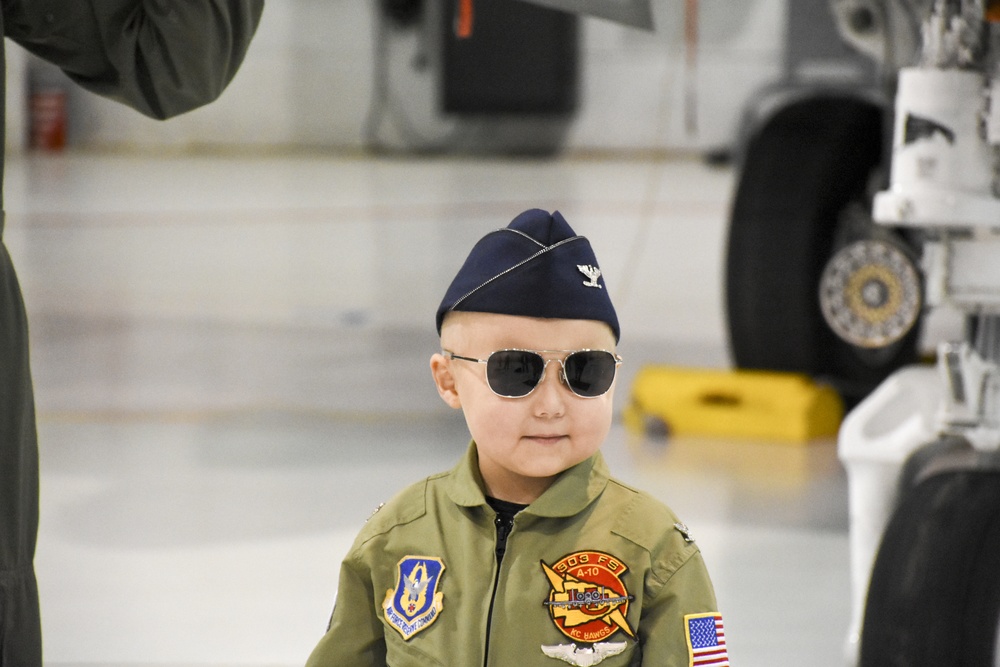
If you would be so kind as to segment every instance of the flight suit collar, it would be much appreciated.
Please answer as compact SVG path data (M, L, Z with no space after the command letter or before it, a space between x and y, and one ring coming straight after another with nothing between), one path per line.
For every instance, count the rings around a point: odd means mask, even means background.
M522 512L526 514L544 517L567 517L576 515L602 494L610 478L610 473L601 453L597 452L593 456L561 473L553 484L539 498ZM473 441L463 458L451 472L449 496L458 505L467 507L486 506L484 484L479 470L477 449Z

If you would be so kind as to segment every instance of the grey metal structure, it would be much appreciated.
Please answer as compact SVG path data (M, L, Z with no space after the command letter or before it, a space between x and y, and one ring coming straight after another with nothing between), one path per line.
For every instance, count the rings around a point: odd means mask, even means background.
M597 17L638 28L647 29L653 29L651 0L526 0L530 3L569 12Z
M738 365L805 372L832 381L855 406L840 431L838 450L849 476L854 614L845 652L847 663L866 666L1000 665L1000 335L1000 187L1000 23L1000 5L984 0L831 0L825 9L840 39L869 61L867 69L819 39L790 39L787 75L748 112L740 153L740 180L733 206L727 267L728 311L733 355ZM965 338L940 344L937 367L915 364L921 313L941 306L961 312L967 323ZM790 33L800 36L820 27L820 2L789 3ZM810 58L825 52L826 67L810 65Z

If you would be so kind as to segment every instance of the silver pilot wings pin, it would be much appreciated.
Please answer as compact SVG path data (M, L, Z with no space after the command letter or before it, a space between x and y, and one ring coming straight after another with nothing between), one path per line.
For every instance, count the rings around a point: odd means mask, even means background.
M627 646L627 642L598 642L587 648L581 648L573 644L562 644L550 646L541 646L542 650L546 655L578 667L591 667L601 662L606 658L623 652Z

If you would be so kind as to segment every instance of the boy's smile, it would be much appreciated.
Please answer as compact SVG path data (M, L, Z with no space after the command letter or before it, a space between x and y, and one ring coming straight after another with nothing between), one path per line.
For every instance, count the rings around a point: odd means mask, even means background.
M562 369L558 363L549 363L542 379L527 396L512 398L499 396L488 386L485 365L473 362L499 350L604 350L614 352L614 336L608 324L592 320L534 318L478 312L450 312L442 330L443 349L470 356L472 360L436 354L431 358L431 368L439 393L449 406L462 409L478 451L480 470L489 495L507 501L528 504L544 492L559 473L587 459L599 449L611 426L614 385L604 395L586 399L573 393L562 381ZM544 359L564 359L566 352L543 352Z

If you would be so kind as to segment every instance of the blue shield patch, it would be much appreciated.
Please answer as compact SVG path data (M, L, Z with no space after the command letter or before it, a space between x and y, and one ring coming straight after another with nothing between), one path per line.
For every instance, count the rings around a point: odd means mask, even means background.
M441 577L446 567L440 558L424 556L406 556L397 563L397 581L395 589L388 589L382 607L386 620L407 640L436 621L443 608L443 593L438 590Z

